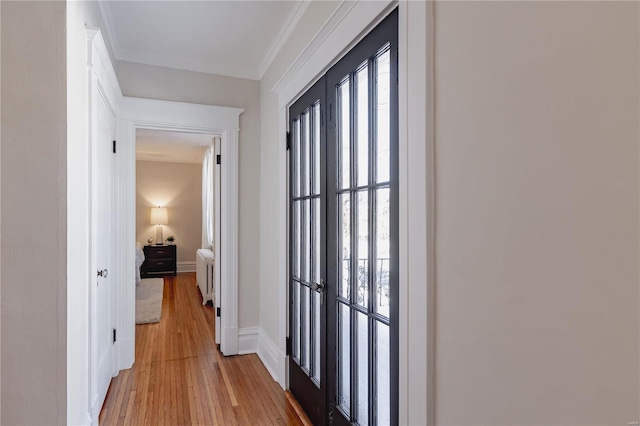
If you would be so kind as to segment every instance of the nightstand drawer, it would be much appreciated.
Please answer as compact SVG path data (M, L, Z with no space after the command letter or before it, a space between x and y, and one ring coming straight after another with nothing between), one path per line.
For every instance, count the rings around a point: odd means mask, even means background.
M155 272L171 270L175 269L175 260L171 259L150 259L145 262L145 270L149 272Z
M144 250L145 257L149 259L166 258L175 258L176 246L160 246L156 247L152 246L146 246Z

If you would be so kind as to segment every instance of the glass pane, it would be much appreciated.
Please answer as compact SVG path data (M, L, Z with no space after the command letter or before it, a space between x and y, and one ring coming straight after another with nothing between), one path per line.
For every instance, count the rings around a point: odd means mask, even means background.
M313 377L317 379L318 382L320 382L320 373L321 375L320 366L320 294L316 292L312 292L313 296L314 310L314 328L313 332L314 336L314 366L313 370L314 372Z
M301 155L300 151L301 147L300 142L300 121L295 119L293 127L293 142L294 164L293 191L293 196L295 197L299 196L300 192L300 167Z
M321 200L318 198L312 200L313 208L313 227L314 245L313 264L314 266L313 281L319 284L320 280L320 268L321 250L320 237L321 239L320 230L320 206Z
M338 350L337 354L338 368L338 404L343 407L346 413L350 413L350 379L351 375L350 362L350 307L338 302L339 307L338 334Z
M376 364L377 386L376 385L377 403L376 411L377 415L377 423L380 425L386 425L390 424L390 377L389 326L376 321L377 327L377 333L376 352L377 350Z
M293 307L294 305L294 326L293 333L294 341L293 350L294 358L300 359L300 285L298 282L294 282Z
M339 268L339 280L340 284L339 295L348 299L350 294L349 284L351 275L350 271L351 255L351 222L350 193L339 195L339 225L340 233L339 238L340 242L339 250L341 262L342 263Z
M369 148L369 116L369 107L368 103L369 99L368 86L368 66L364 66L361 70L357 72L355 77L356 81L357 99L356 111L357 135L356 134L357 144L357 161L358 165L357 182L358 186L368 185L369 161L368 163Z
M369 241L368 192L366 190L358 192L358 231L357 248L358 252L357 279L357 284L356 303L364 306L368 306L368 261L369 255L368 251Z
M339 188L348 188L350 185L350 91L350 82L347 78L338 88L338 113L339 139L338 146L340 159Z
M301 196L309 195L310 181L310 170L311 166L310 161L310 128L309 109L302 114L302 169L303 167L302 176L302 185Z
M376 255L375 278L376 300L375 311L389 318L389 298L390 244L390 188L376 190Z
M356 314L357 338L357 360L358 360L356 381L357 379L357 420L360 425L364 425L368 424L368 414L369 406L368 389L369 385L368 362L369 353L368 336L368 316L358 311Z
M388 50L376 59L377 65L376 87L377 93L377 108L376 112L377 120L376 126L377 132L377 173L376 182L387 182L390 178L390 51Z
M302 270L302 277L303 281L310 281L310 221L309 200L302 200L302 216L301 220L302 232L302 238L303 238L301 250L302 258L301 266Z
M313 154L314 158L313 165L313 180L314 182L313 191L316 195L320 193L320 124L320 104L318 103L313 106L313 129L314 133L313 144Z
M302 294L301 303L300 307L302 319L302 334L301 338L302 344L302 366L308 369L310 365L309 361L310 357L310 301L309 288L305 286L301 286Z
M294 247L292 248L293 252L294 273L294 277L299 278L300 276L300 248L301 238L300 215L300 207L301 201L294 201L293 216L292 220L294 221Z

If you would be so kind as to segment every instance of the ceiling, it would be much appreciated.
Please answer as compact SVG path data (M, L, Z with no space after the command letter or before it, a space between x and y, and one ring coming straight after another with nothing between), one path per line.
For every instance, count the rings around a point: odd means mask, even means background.
M250 79L259 79L275 56L308 5L308 1L105 1L99 2L106 28L116 59L147 64Z
M136 129L136 160L201 164L205 150L211 145L213 136L209 135L190 133L175 132L156 130Z

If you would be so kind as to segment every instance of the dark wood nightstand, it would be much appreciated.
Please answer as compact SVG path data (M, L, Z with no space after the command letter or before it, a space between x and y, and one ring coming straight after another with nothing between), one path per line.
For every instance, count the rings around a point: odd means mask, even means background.
M159 277L167 275L177 275L177 249L176 245L147 245L143 247L145 259L141 267L141 278L148 278Z

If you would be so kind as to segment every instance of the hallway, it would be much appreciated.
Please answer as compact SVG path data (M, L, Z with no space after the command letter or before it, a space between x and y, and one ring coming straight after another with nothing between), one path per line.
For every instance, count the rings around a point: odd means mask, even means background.
M155 424L252 425L272 424L285 425L309 424L296 402L289 397L272 378L257 356L253 354L225 358L219 352L214 341L214 311L212 307L201 305L201 297L196 286L194 273L183 273L175 277L165 277L163 306L161 322L154 324L136 325L136 361L132 369L123 371L112 380L99 420L101 424L130 424L134 425Z

